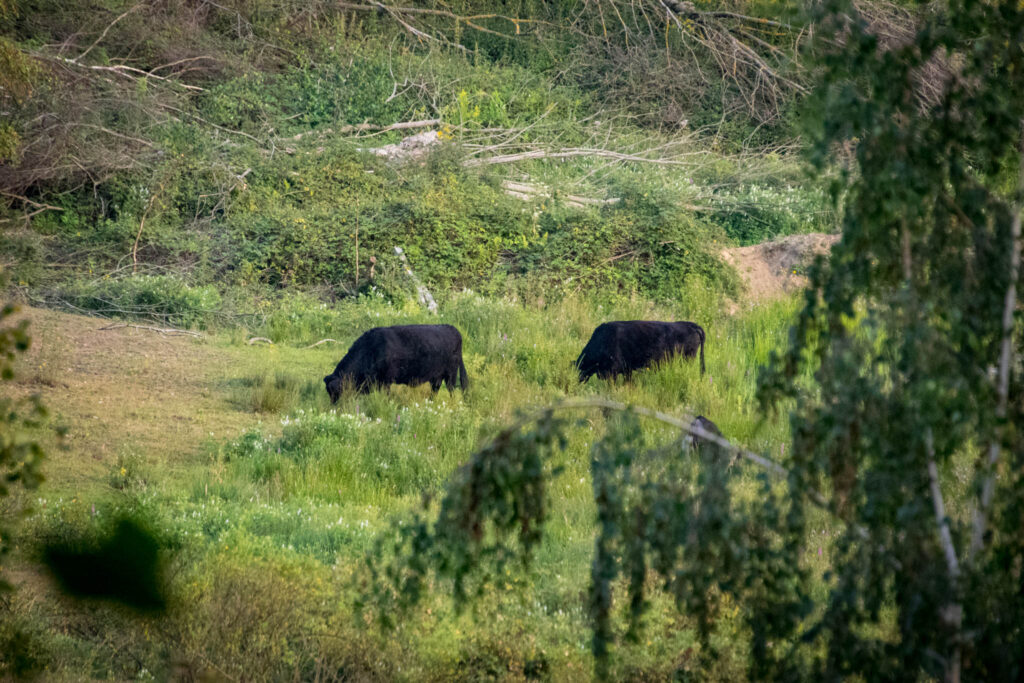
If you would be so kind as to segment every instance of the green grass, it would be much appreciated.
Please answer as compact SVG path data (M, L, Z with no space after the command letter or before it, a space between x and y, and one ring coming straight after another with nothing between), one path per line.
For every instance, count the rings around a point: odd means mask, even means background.
M430 586L431 596L392 633L376 631L353 607L364 587L361 565L377 535L429 498L435 509L449 475L517 413L570 397L603 396L676 414L704 414L716 422L728 438L778 459L789 437L785 417L763 419L752 406L758 368L784 340L795 302L763 304L731 318L697 297L672 309L633 299L601 304L573 298L539 309L465 293L443 302L440 316L367 298L320 311L317 324L289 328L271 319L279 344L249 346L237 331L216 334L201 342L125 332L94 353L163 351L155 367L134 371L174 375L174 367L197 368L214 362L187 393L183 386L162 412L147 415L147 438L131 440L94 469L73 464L89 457L97 442L73 437L96 422L76 409L79 391L93 404L114 386L134 397L132 386L97 378L46 397L71 430L71 452L51 458L51 482L43 487L22 530L26 551L40 538L96 525L124 510L143 515L165 536L172 568L167 579L178 606L160 622L139 622L107 607L69 615L37 597L49 589L31 582L16 593L7 610L35 630L35 646L56 677L135 677L142 667L160 678L178 661L195 670L267 678L354 676L386 679L521 678L539 673L559 681L590 675L592 665L585 602L594 525L588 449L607 427L600 411L583 412L565 450L553 456L565 470L552 484L552 508L543 543L531 568L497 578L496 588L467 613L455 614L442 585ZM366 395L347 393L332 407L321 383L350 342L371 325L427 321L451 322L462 331L471 390L431 394L428 387L399 386ZM707 328L707 374L701 378L697 362L677 359L635 375L633 382L577 381L571 364L596 325L605 319L695 319ZM695 666L693 625L655 591L643 643L622 645L614 658L619 676L667 677ZM208 420L236 426L209 436L202 425L169 448L162 437L176 429L174 416L205 394ZM736 615L728 612L720 625L724 656L717 670L699 672L704 677L731 679L742 673L746 654L735 631ZM89 319L48 314L49 329L75 328ZM650 439L667 443L679 436L664 425L648 423ZM757 471L740 475L737 487L754 495ZM149 629L149 638L127 642L126 630ZM330 336L342 343L304 349L312 340ZM71 475L57 473L57 459L72 462ZM79 349L64 362L88 366ZM84 631L67 632L68 623L85 624ZM128 434L112 433L103 438L129 441ZM808 550L808 562L828 562Z

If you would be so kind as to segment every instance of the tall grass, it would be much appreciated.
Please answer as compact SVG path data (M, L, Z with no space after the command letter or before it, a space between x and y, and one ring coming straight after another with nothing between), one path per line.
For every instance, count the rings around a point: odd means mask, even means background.
M254 412L272 414L285 412L297 406L301 401L314 399L318 389L322 388L319 382L299 377L289 372L276 371L272 372L266 371L258 375L242 379L238 382L237 403Z
M291 678L422 680L546 677L569 681L590 676L589 632L584 599L593 542L594 520L589 449L608 427L601 411L583 412L565 450L553 456L564 470L551 485L551 512L535 565L498 577L471 614L454 613L440 585L424 587L435 595L391 632L380 632L354 607L367 586L361 566L368 551L394 520L404 520L415 509L434 509L452 472L517 414L570 397L604 396L677 414L703 414L717 423L726 437L778 459L788 438L785 416L759 416L753 403L758 368L784 341L795 303L778 301L729 318L699 296L668 307L630 299L601 303L571 298L541 309L465 293L444 301L439 316L369 298L318 311L315 326L304 322L293 333L272 320L279 342L302 349L314 338L333 337L342 344L295 351L286 371L270 365L281 347L247 347L239 336L223 340L243 350L262 371L223 386L239 409L260 411L264 424L231 439L211 444L208 461L163 482L139 472L147 487L122 487L97 509L102 516L126 505L151 517L177 550L171 585L180 605L149 641L133 643L134 657L156 675L169 675L172 659L196 671L219 670L228 675ZM369 327L400 322L447 322L461 329L471 390L431 393L428 387L397 386L367 394L346 393L332 407L320 378L331 370L349 343ZM581 386L571 364L596 325L609 319L691 319L705 326L707 372L702 378L697 361L678 358L635 374L632 382L593 380ZM742 673L746 655L734 627L736 612L724 611L719 628L723 657L715 670L693 670L694 625L655 590L643 642L619 648L616 676L660 679L690 675L731 680ZM101 640L52 635L42 639L49 663L64 676L76 677L110 647ZM28 524L37 533L95 523L69 503L49 501ZM96 634L127 628L120 618L101 609L86 618ZM137 676L139 665L106 659L97 676ZM669 443L680 436L662 424L648 424L651 440ZM741 475L738 485L755 492L757 472ZM24 605L33 620L57 619Z

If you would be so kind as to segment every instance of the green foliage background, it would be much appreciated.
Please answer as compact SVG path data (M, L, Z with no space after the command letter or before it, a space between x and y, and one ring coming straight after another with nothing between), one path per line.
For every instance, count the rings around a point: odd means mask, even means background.
M183 5L12 2L3 30L2 102L11 115L0 131L0 183L8 222L41 208L20 230L5 233L0 245L16 288L51 303L74 300L95 311L83 292L130 305L119 288L147 289L148 284L115 285L95 278L122 279L129 271L175 275L191 286L239 287L270 297L287 288L315 289L328 299L351 295L369 283L371 257L378 289L403 297L393 247L403 247L418 275L432 288L560 297L562 289L672 299L689 284L735 295L737 282L718 259L717 249L733 239L744 245L787 233L829 229L832 218L823 195L800 179L799 167L785 155L752 164L749 151L787 142L795 135L789 96L747 109L732 103L739 85L710 78L689 82L666 102L670 63L644 78L633 71L655 45L633 45L637 53L620 53L611 41L595 53L596 18L560 3L460 3L442 12L501 15L465 23L423 14L437 40L423 44L381 13L273 2L208 4L190 14ZM687 146L700 162L681 168L580 158L467 168L462 162L490 144L502 144L502 130L515 130L515 144L636 150L640 145ZM435 128L446 143L420 163L386 164L366 151L415 131L356 135L340 132L345 126L390 124L440 118ZM507 195L501 181L525 177L552 188L554 196L525 202ZM573 209L563 197L574 193L622 200L601 208ZM711 101L722 106L718 128L698 128L689 139L684 118L711 117ZM65 55L45 49L72 34L96 36ZM639 24L622 23L616 38L627 46L644 35ZM683 45L685 30L665 36L681 55L698 54ZM575 35L560 28L583 17L589 28ZM526 20L510 34L507 16ZM145 316L144 305L122 309Z

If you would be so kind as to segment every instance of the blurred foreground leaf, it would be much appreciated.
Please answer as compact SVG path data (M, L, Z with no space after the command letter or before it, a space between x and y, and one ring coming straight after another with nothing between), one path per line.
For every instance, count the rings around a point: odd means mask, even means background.
M112 533L97 539L81 539L49 545L45 550L45 563L56 577L64 591L77 598L95 598L119 602L141 611L157 612L165 610L166 602L161 585L161 566L158 541L152 533L136 520L124 519L117 523Z

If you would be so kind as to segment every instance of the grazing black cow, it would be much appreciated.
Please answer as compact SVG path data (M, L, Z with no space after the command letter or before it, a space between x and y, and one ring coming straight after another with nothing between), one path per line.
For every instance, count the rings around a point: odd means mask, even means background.
M702 430L707 434L719 437L724 438L721 432L714 423L703 416L697 416L691 424L691 428L698 428ZM691 433L687 433L692 447L697 448L703 443L714 443L704 437Z
M360 393L392 384L416 385L429 382L432 390L437 392L443 381L452 392L457 381L464 391L468 386L468 378L462 358L462 338L458 330L450 325L405 325L370 329L356 340L331 374L323 378L332 403L336 402L345 384L350 382Z
M688 359L696 356L699 349L701 374L705 372L704 357L705 332L702 327L693 322L618 321L603 323L596 328L577 360L580 382L585 382L594 374L603 379L612 378L622 373L629 380L633 371L651 366L680 352Z

